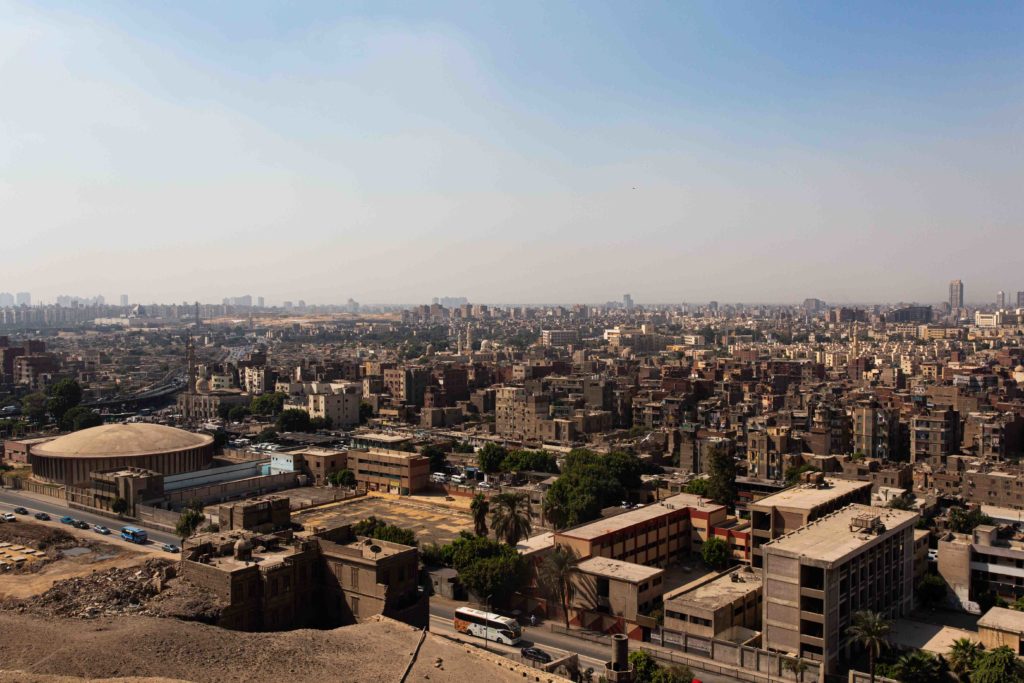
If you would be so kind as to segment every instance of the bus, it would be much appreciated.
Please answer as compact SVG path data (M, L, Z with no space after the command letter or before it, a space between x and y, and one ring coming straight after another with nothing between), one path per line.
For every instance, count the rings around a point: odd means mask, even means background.
M148 542L148 535L145 530L129 526L121 527L121 537L122 539L133 543L144 544Z
M516 645L521 639L521 628L517 621L511 618L471 608L461 607L455 610L454 621L454 627L457 631L507 645Z

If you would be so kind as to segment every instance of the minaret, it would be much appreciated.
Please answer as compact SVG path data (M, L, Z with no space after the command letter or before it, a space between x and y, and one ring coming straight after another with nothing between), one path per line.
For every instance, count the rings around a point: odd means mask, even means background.
M189 335L187 341L186 349L188 393L195 394L196 390L196 362L194 341L191 335Z
M851 332L853 340L852 352L853 360L859 359L859 335L858 322L854 321L852 325L852 332Z

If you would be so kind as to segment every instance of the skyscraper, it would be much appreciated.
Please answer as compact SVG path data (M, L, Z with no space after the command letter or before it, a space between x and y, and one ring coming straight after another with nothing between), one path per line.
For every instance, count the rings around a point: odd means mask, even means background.
M949 290L949 302L951 310L954 313L964 307L964 287L962 281L958 279L950 281Z
M1006 296L1004 291L1001 290L997 292L996 300L996 304L997 308L1001 310L1006 307Z
M7 292L2 292L0 295L0 307L8 307L13 306L15 301L14 297L11 293Z
M120 305L123 307L127 307L129 304L129 298L127 294L122 294L120 297Z
M31 294L28 292L19 292L15 295L16 297L16 305L20 306L24 305L27 306L31 306Z
M1024 291L1018 291L1016 299L1017 299L1017 308L1024 308Z
M631 295L627 293L623 295L623 303L624 307L627 311L631 311L634 307L634 303Z

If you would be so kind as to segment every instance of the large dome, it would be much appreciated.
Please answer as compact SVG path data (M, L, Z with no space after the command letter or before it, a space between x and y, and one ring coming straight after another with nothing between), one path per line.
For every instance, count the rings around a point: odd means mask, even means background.
M213 438L205 434L199 434L171 427L152 424L109 424L86 429L63 436L33 448L32 453L39 456L85 458L95 458L160 454L199 448L212 444Z

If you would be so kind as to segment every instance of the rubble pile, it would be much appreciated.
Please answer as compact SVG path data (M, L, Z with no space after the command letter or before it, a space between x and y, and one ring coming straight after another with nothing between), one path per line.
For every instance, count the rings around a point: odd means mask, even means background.
M161 592L165 582L173 573L173 569L167 561L151 559L139 567L109 569L88 576L72 578L57 582L43 594L23 601L14 608L21 612L28 612L48 616L91 619L103 616L132 614L143 615L157 615L147 607L148 601Z

